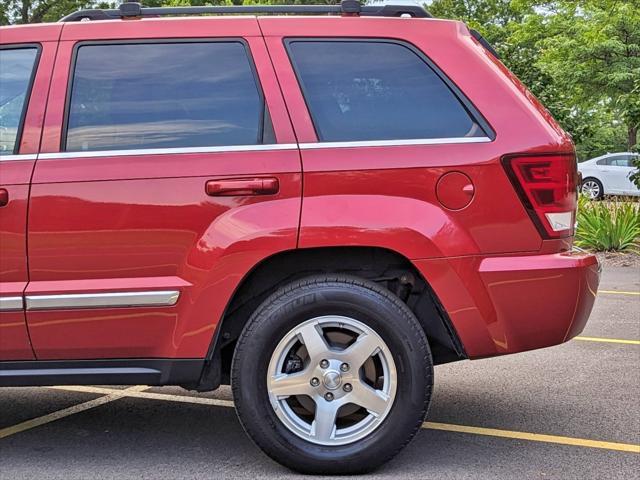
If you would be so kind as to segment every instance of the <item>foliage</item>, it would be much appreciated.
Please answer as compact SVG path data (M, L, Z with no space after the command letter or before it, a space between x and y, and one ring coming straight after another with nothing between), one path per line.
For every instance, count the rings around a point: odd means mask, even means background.
M428 9L438 17L461 19L481 32L500 54L504 62L542 102L567 131L573 136L580 159L588 159L605 153L632 149L637 142L640 107L640 0L433 0Z
M609 201L590 201L587 197L581 196L579 200L575 244L579 247L597 251L609 251L638 250L640 233L640 203L636 202L621 201L616 199Z
M69 13L79 9L87 8L96 3L89 0L4 0L0 9L0 20L1 24L16 23L22 24L27 23L52 22L58 20Z
M633 164L636 169L635 171L630 177L638 189L640 189L640 156L633 161Z
M547 31L551 34L541 42L543 48L538 63L542 71L552 77L567 93L573 104L585 107L601 104L609 108L626 127L628 135L627 148L632 149L637 142L637 132L640 125L640 1L596 0L568 1L557 1L557 11L547 17Z
M77 10L89 8L114 8L122 2L118 0L3 0L0 4L0 25L46 22L55 22L64 16ZM140 2L149 7L164 6L213 5L271 4L339 4L341 0L143 0Z

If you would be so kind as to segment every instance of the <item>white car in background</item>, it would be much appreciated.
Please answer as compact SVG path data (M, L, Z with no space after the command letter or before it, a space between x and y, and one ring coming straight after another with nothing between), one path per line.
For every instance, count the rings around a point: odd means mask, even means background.
M605 195L621 195L640 196L640 190L635 185L630 177L636 169L633 164L633 161L638 158L639 154L626 152L620 153L611 153L582 162L578 164L578 170L582 176L582 184L581 189L582 193L592 199L601 199Z

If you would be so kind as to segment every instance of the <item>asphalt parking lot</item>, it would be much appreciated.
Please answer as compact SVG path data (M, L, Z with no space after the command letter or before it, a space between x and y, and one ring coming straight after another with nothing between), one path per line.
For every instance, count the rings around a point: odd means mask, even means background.
M500 479L505 478L637 478L640 471L640 270L631 268L605 268L594 312L582 336L564 345L507 357L437 366L435 394L427 421L413 442L389 464L366 478ZM297 476L263 456L245 435L233 411L228 387L208 394L194 394L178 388L151 388L141 387L92 387L8 388L0 390L0 479L201 478L293 478Z

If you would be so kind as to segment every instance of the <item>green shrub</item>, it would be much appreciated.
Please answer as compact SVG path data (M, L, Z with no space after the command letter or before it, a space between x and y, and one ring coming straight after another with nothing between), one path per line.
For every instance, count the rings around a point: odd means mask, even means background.
M618 251L629 250L638 251L640 232L640 203L618 200L594 202L581 195L578 203L577 224L575 244L579 247L597 251Z

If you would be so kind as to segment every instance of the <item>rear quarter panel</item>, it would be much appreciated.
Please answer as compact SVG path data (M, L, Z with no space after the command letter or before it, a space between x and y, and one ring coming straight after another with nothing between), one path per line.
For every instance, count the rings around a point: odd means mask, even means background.
M572 145L568 137L550 118L549 114L508 71L476 42L462 23L450 21L394 18L302 18L294 22L284 18L259 18L292 119L298 140L301 144L304 175L304 196L299 246L304 247L339 245L380 246L398 251L409 258L423 258L539 251L542 240L517 196L501 165L501 156L513 152L572 151ZM415 46L434 62L467 97L495 131L495 138L487 143L379 147L337 148L315 148L313 144L318 141L311 118L283 43L285 39L322 37L402 40ZM468 207L455 211L444 208L436 197L436 184L443 174L452 171L464 172L475 184L475 196Z
M429 19L375 18L304 18L294 23L282 18L259 18L301 149L303 168L303 200L299 247L343 245L374 246L392 249L410 258L439 297L471 358L510 353L563 342L581 330L591 308L598 279L594 258L585 261L553 257L571 248L571 239L542 240L502 167L503 155L523 153L574 153L572 141L534 96L497 60L472 38L466 26L459 22ZM417 47L458 87L496 133L485 143L460 143L443 141L438 144L381 146L349 148L318 144L318 137L284 45L285 39L326 37L401 40ZM455 211L442 206L435 191L439 179L447 172L462 172L472 179L475 189L473 200L464 208ZM547 264L537 263L542 254L547 255ZM505 261L492 263L498 257ZM543 304L546 295L551 301Z

